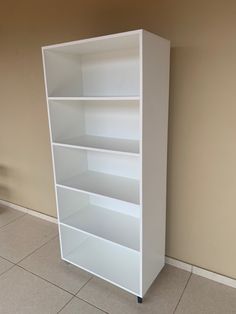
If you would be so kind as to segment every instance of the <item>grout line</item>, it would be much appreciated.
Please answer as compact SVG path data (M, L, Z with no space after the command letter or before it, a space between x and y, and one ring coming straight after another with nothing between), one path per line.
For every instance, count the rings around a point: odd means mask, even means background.
M4 274L6 273L14 267L17 265L14 264L12 265L11 266L11 267L7 269L1 273L0 272L0 277Z
M1 231L1 229L7 226L12 223L13 223L22 218L27 214L25 213L20 216L9 222L4 225L3 224L0 228L0 233Z
M75 294L76 297L77 295L84 286L88 284L87 283L95 276L91 276L86 282L86 283L83 284L82 287L81 286Z
M51 241L55 239L55 238L59 236L57 235L54 236L40 246L35 249L23 258L17 262L15 264L19 266L19 262L20 263L27 258L33 254L38 250L45 246L47 244Z
M94 276L90 276L92 277L90 278L89 279L78 291L75 296L75 297L84 302L90 305L91 306L92 306L97 309L107 314L109 314L109 313L100 308L93 304L89 302L78 296L78 294L88 283L88 282L94 278Z
M75 295L71 292L65 289L50 281L31 271L27 269L20 265L14 265L16 266L37 277L54 286L60 289L74 297Z
M82 301L95 308L103 312L103 313L110 314L107 312L103 309L102 309L95 305L80 297L76 295L75 297Z
M57 314L61 312L74 298L76 296L72 296L68 301L68 302L65 303L63 307L62 305L62 307L57 313Z
M90 303L82 299L76 295L93 277L93 276L86 281L78 291L74 294L71 292L52 282L29 270L20 265L16 264L14 264L11 268L15 266L17 266L22 269L43 280L47 282L69 294L72 296L69 300L57 313L60 313L65 307L67 305L71 302L73 298L77 298L94 307L102 311L107 314L109 314L110 313L106 312L105 311Z
M16 265L16 263L8 259L7 258L0 255L0 259L1 258L11 263L12 264Z
M192 273L190 273L189 277L181 294L178 302L177 303L173 312L173 314L176 312L177 308L178 307L183 296L189 282L192 276Z
M73 293L58 285L53 282L50 281L43 277L42 277L36 273L33 272L23 266L18 263L20 263L25 259L27 258L46 245L51 241L52 241L59 235L56 235L51 239L32 252L16 263L12 263L15 265L13 266L17 266L32 274L45 281L68 293L74 297L75 297L78 292L92 279L92 277L88 279L84 285L75 293Z
M23 261L25 259L30 256L45 245L47 244L58 236L59 235L56 235L45 243L41 245L41 246L37 248L33 251L20 260L16 262L14 262L11 260L5 257L0 255L0 259L1 258L9 262L14 265L19 266L20 266L19 263Z

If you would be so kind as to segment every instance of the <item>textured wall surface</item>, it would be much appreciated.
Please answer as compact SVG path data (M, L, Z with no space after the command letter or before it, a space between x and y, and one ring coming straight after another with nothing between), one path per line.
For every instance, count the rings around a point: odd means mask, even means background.
M0 13L0 156L0 198L53 216L56 215L53 187L52 170L41 57L41 46L56 43L141 28L151 31L171 40L171 71L169 137L167 230L167 255L232 277L236 278L236 252L235 248L236 228L236 165L236 92L235 88L236 66L236 1L206 1L180 0L138 1L88 0L16 1L2 2Z

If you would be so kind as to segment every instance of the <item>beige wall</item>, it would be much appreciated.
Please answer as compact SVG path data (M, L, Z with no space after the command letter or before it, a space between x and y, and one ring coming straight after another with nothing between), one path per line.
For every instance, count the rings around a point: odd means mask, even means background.
M170 123L169 132L168 201L167 224L167 255L236 278L236 251L235 247L236 231L236 92L235 84L236 70L236 1L200 1L186 0L136 1L88 0L24 1L6 1L1 5L0 16L0 88L1 92L0 111L0 198L51 215L56 215L52 179L52 172L40 47L44 45L139 28L144 28L170 39L172 43L171 60Z

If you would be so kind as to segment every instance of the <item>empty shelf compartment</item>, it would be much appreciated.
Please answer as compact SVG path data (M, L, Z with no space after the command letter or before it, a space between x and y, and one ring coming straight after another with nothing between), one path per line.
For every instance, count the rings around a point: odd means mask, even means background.
M140 293L139 277L140 269L140 253L110 242L108 242L63 225L60 225L60 229L62 250L62 255L63 259L92 273L111 282L112 283L119 286L132 293L139 295Z
M138 205L128 203L99 196L90 195L80 192L58 187L57 189L59 213L60 224L61 223L105 239L127 247L136 250L140 250L140 209Z
M53 142L58 144L75 146L85 148L90 148L137 154L139 153L139 138L140 134L139 127L139 102L136 100L85 100L49 100L50 117Z
M112 45L106 46L103 41L97 42L97 44L92 46L88 49L83 49L81 44L60 48L44 49L44 57L46 68L46 72L48 96L57 97L62 96L139 96L139 72L140 64L138 43L139 45L139 39L137 35L133 40L129 35L131 41L128 45L121 41L112 48Z
M136 204L139 204L139 157L135 156L113 154L109 153L90 151L81 150L65 147L56 146L54 148L55 168L57 185L71 188L105 196Z

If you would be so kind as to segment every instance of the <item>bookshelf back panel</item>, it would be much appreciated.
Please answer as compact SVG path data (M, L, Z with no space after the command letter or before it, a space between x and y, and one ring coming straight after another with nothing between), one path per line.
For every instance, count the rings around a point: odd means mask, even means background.
M81 59L81 63L83 86L83 96L139 96L139 59L138 50L132 50L108 52L99 54L83 55Z

